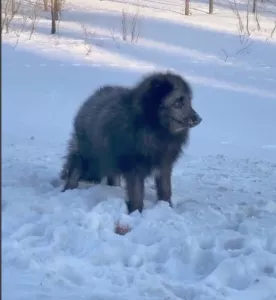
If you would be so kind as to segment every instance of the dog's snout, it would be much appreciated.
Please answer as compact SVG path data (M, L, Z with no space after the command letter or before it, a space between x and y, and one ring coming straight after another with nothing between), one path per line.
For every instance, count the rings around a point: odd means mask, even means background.
M189 126L190 128L194 127L198 125L202 122L202 117L200 117L194 110L193 113L190 117L189 120Z

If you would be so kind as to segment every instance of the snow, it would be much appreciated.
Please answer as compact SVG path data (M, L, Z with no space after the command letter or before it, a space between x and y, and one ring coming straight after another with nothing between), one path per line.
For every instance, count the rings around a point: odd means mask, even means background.
M87 300L131 299L172 300L276 300L276 150L276 83L275 38L269 38L275 19L275 2L264 2L260 9L261 30L256 30L242 42L237 30L238 21L226 2L220 1L215 4L215 15L208 15L206 2L192 2L192 16L185 17L181 11L182 0L137 2L76 0L66 3L59 26L58 37L49 36L50 21L48 13L42 13L31 39L28 25L20 32L20 18L15 18L11 32L2 36L2 66L3 74L2 97L2 283L4 300L82 299ZM176 166L173 175L173 210L165 203L156 203L152 180L148 180L144 212L127 215L123 188L81 185L79 189L62 193L58 177L67 141L72 128L72 119L81 102L98 86L107 83L133 85L146 71L173 68L191 81L194 89L194 107L203 118L203 122L192 130L190 144ZM120 30L122 8L135 12L139 6L140 35L137 43L122 42ZM113 233L116 221L131 227L131 231L123 236ZM240 2L241 14L244 4Z

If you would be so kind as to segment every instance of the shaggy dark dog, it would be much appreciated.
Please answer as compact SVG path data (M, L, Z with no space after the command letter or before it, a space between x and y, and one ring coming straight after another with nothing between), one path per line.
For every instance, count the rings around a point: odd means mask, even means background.
M158 199L168 201L171 205L171 175L174 164L181 153L182 146L187 145L190 128L196 126L201 122L201 117L192 109L192 91L190 85L180 76L171 72L163 73L158 72L146 76L135 86L131 88L116 86L106 86L99 89L83 103L75 118L73 134L69 142L68 153L61 174L61 178L66 180L63 191L76 188L80 180L86 180L99 183L103 178L107 178L107 185L118 185L121 177L125 178L129 212L143 209L144 187L144 179L154 173Z
M111 96L110 93L114 98L114 94L116 94L116 97L123 97L124 93L129 90L129 88L120 86L114 86L106 85L96 90L92 97L102 97L106 98ZM94 183L98 183L102 182L100 178L95 177L94 172L93 164L90 164L87 160L86 162L81 170L80 175L79 181L82 181ZM195 127L201 123L202 119L198 113L191 108L191 111L189 123L189 127L191 128ZM120 177L116 177L114 178L107 178L107 184L111 186L120 186L121 184ZM67 177L68 165L68 160L64 165L61 174L61 179L65 181ZM74 137L70 142L70 147L74 148L73 143L75 143ZM91 170L89 166L90 166L91 165Z

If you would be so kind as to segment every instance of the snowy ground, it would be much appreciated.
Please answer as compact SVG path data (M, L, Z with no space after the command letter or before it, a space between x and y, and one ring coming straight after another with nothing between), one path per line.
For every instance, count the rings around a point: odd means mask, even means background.
M202 2L192 3L192 16L186 18L181 14L180 1L144 1L139 5L151 4L141 8L141 31L138 43L122 42L119 31L122 6L134 11L136 7L117 1L77 0L65 7L60 25L58 38L49 37L49 20L41 17L30 40L28 30L20 30L20 19L13 27L18 30L3 35L2 48L3 83L2 88L2 240L3 300L77 300L140 300L144 299L159 300L276 300L276 81L275 38L265 41L270 34L275 18L273 2L265 2L261 19L262 30L252 33L252 38L244 37L243 43L237 33L237 18L221 0L213 16L206 14L207 6ZM105 83L133 84L144 72L163 68L173 68L189 79L194 86L194 106L204 119L201 125L192 130L190 145L176 167L173 176L173 210L163 203L156 204L151 180L147 183L146 208L142 215L135 213L129 217L126 213L123 189L96 186L60 193L60 188L52 184L60 169L67 139L71 130L72 118L81 102L98 86ZM114 233L114 225L117 220L133 229L123 237Z

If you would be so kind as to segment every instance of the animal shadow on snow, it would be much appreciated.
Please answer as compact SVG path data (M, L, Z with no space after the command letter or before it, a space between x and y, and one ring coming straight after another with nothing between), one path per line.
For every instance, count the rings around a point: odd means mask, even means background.
M270 60L275 51L275 45L255 40L250 41L250 49L236 56L236 52L247 46L240 42L239 35L223 32L208 30L200 27L147 17L145 18L141 17L141 23L138 43L123 42L121 38L121 17L120 13L96 11L92 12L78 11L67 11L63 13L62 21L76 22L81 24L94 34L86 43L114 54L114 52L123 57L148 65L152 65L163 68L172 68L178 71L185 71L185 77L195 76L222 81L227 81L233 83L255 87L259 85L258 76L245 76L246 72L254 68L254 72L261 72L263 77L263 69L255 65L271 66L276 63ZM66 29L60 26L59 36L84 43L86 39L84 31L73 31ZM264 80L262 87L267 90L273 90L274 81ZM48 36L48 28L38 24L35 31ZM273 78L272 68L265 69L269 77ZM97 34L97 28L101 28L107 32ZM118 37L113 38L111 32L113 30L118 33ZM223 50L225 50L228 56L227 63L225 60L225 54ZM256 54L259 58L256 62ZM230 62L233 58L235 63ZM211 41L206 44L206 40ZM266 55L262 55L265 51Z
M257 40L250 40L250 46L247 51L243 51L237 55L238 51L247 47L247 44L241 44L239 35L226 32L211 30L187 24L182 24L166 20L140 16L141 22L139 28L139 39L137 44L121 41L121 14L106 10L105 12L99 11L88 12L84 11L65 11L62 17L62 21L59 30L58 36L66 38L75 45L76 42L91 44L97 48L126 58L135 60L139 63L174 69L185 73L185 77L193 76L227 82L255 88L259 86L258 77L263 76L262 89L274 91L275 80L272 66L276 66L276 61L270 60L274 55L276 48L273 43L267 43ZM48 23L38 23L35 31L49 37ZM76 23L80 29L76 31L64 28L67 21ZM88 39L80 25L84 26L93 35ZM248 76L248 72L252 73L253 68L254 73L258 72L257 76ZM97 33L97 28L103 29L106 33ZM118 37L112 37L112 31L118 33ZM20 24L14 24L15 29L19 30ZM265 72L260 66L266 67ZM269 80L264 80L267 74Z

